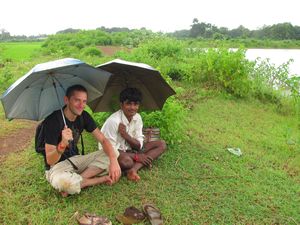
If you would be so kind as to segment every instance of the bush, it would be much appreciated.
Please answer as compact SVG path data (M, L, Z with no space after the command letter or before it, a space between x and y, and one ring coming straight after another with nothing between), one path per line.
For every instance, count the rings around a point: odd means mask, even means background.
M165 57L171 57L175 58L180 57L184 49L183 46L183 42L171 39L169 39L165 38L167 39L163 39L152 41L151 41L141 46L141 48L145 48L147 54L151 57L155 59L161 59Z
M245 57L245 50L232 51L228 49L220 48L222 49L216 49L200 50L197 55L193 60L194 69L191 80L195 82L205 83L207 85L211 87L219 89L223 89L229 93L237 97L244 97L248 95L251 88L251 81L248 76L253 66Z
M249 75L249 76L252 81L252 95L256 98L264 102L269 102L277 104L281 104L281 100L284 96L283 93L293 90L292 86L295 84L289 76L288 68L290 61L281 65L277 67L273 64L270 63L269 59L263 60L258 58L255 62L255 65Z
M5 69L1 72L1 69L0 72L2 73L0 77L0 84L1 84L0 89L1 93L0 91L1 94L5 89L9 87L13 81L13 77L14 78L12 73L11 70Z
M92 30L90 31L80 31L76 33L70 33L58 34L49 36L45 43L43 45L44 52L47 54L59 54L64 56L70 53L77 54L78 54L80 50L86 47L93 47L97 45L108 45L112 43L112 41L110 35L105 32L98 30ZM94 51L92 54L96 53Z
M161 132L161 136L167 143L172 144L176 143L181 142L182 138L182 123L183 119L186 115L186 111L179 101L177 101L174 97L170 97L165 104L161 111L147 112L143 112L141 113L144 123L144 127L159 127Z
M83 54L87 56L97 56L101 57L102 55L102 53L98 48L94 47L88 47L83 49Z
M192 66L189 62L182 59L181 60L177 59L179 60L169 57L164 57L164 58L160 60L158 68L159 70L164 76L165 77L167 76L173 80L180 81L185 80L189 81L192 73Z
M101 129L101 128L106 120L112 113L113 112L100 112L96 113L93 113L93 117L95 120L99 128Z

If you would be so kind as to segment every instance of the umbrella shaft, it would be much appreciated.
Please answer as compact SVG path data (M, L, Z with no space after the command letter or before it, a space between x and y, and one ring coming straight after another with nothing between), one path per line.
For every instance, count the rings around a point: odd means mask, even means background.
M65 126L67 126L66 123L65 117L63 111L60 100L58 94L55 81L54 80L52 76L52 78L53 84L57 98L58 101L61 107L60 108L63 120Z

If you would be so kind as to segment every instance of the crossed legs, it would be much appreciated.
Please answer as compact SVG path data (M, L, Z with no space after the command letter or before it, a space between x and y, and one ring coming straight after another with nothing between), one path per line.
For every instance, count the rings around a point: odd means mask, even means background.
M138 175L137 171L146 165L150 167L152 166L151 162L159 157L166 149L166 145L165 141L161 140L157 140L159 141L154 141L146 143L144 146L145 150L143 151L145 152L138 154L141 155L143 159L146 159L142 162L134 160L135 153L131 153L120 151L120 155L118 159L119 164L122 170L127 172L127 177L129 180L136 181L140 180L140 176Z
M91 186L99 184L105 184L112 185L113 183L112 179L108 175L100 176L105 169L100 169L106 167L109 162L110 161L102 156L106 153L98 152L99 151L82 156L74 156L69 159L78 167L78 171L74 170L71 164L66 160L58 163L48 171L46 173L46 178L51 184L54 188L61 192L62 196L66 196L70 194L80 193L81 189Z
M99 184L106 183L104 184L112 185L113 182L111 178L107 175L98 177L104 170L100 168L96 167L89 167L80 174L83 179L81 183L81 188L83 188L96 185Z

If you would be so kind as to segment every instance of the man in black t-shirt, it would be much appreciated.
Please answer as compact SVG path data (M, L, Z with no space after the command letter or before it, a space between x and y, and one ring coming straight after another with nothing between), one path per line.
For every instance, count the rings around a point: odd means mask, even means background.
M64 98L65 104L63 111L66 122L66 127L61 127L63 123L59 119L63 120L60 110L54 112L45 119L45 124L44 128L45 134L45 142L46 162L50 169L46 171L46 177L53 187L59 191L64 196L71 194L79 193L82 188L103 183L111 185L120 179L121 172L117 158L120 154L115 151L109 141L97 127L93 119L84 109L87 102L87 90L80 84L69 87ZM91 133L103 147L104 152L98 151L85 155L79 155L77 145L79 137L84 129ZM109 175L103 175L106 171Z

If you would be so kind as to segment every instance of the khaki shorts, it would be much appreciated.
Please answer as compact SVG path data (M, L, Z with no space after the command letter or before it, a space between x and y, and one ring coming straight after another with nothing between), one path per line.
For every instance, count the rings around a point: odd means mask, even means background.
M77 155L69 158L78 168L78 170L75 170L69 161L65 160L56 164L52 166L50 170L46 171L46 178L49 183L57 190L61 192L66 192L70 194L80 193L81 187L82 178L80 174L89 167L96 167L102 169L103 171L100 175L104 175L108 173L108 169L110 161L107 155L102 151L98 151L85 155Z

